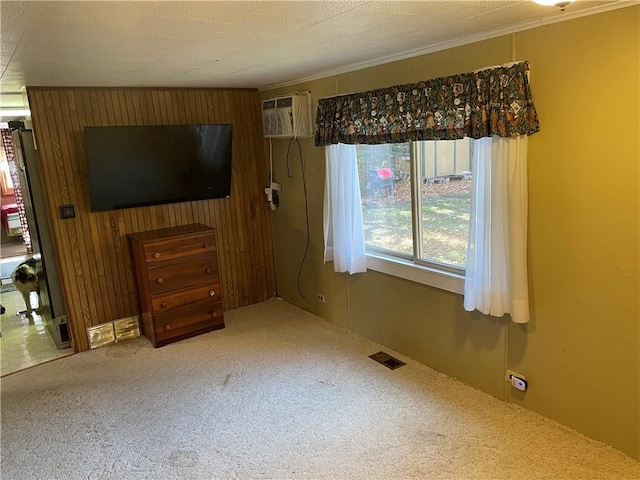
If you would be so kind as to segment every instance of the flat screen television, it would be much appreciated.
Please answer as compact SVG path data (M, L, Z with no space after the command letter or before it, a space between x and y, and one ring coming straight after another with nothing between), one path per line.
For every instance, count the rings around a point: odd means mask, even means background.
M231 192L232 146L232 124L202 124L201 125L84 127L85 153L88 169L91 211L96 212L135 207L229 197Z

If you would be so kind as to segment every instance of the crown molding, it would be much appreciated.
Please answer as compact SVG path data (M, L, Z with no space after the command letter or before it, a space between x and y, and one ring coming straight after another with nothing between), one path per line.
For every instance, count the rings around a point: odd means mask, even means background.
M573 12L565 11L551 17L523 23L508 27L495 29L481 33L458 38L454 40L428 46L349 65L329 70L310 76L300 78L293 80L258 88L259 91L264 91L291 86L324 78L331 76L338 75L408 59L477 42L501 36L515 33L547 25L628 7L640 4L638 0L623 0Z

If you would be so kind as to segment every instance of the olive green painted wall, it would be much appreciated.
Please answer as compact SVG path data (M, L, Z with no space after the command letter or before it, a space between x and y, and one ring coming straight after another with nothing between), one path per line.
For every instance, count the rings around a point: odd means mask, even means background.
M509 367L525 373L533 386L525 397L510 398L514 402L538 411L595 438L615 446L639 458L640 321L638 305L639 291L639 139L640 133L639 6L522 32L516 36L516 54L532 63L531 80L536 107L542 122L540 135L531 137L529 144L529 167L530 289L533 299L533 320L525 327L511 326L509 342Z
M280 208L272 214L278 294L286 300L346 328L374 340L497 397L530 408L601 441L606 442L638 459L640 455L639 164L639 27L640 7L635 6L541 27L427 55L261 93L262 98L295 91L311 90L315 104L318 98L421 80L519 60L530 61L532 88L542 130L529 140L529 273L532 321L524 326L509 323L507 317L500 319L463 311L461 296L376 272L350 276L332 272L332 264L323 265L322 207L324 186L324 150L313 146L313 139L301 141L305 166L311 236L309 250L300 276L303 299L298 292L297 277L306 241L306 229L303 187L297 147L293 143L289 153L290 179L286 167L287 140L273 140L274 180L282 184ZM503 379L506 368L525 374L531 386L525 394L512 390ZM326 295L325 305L314 299L317 292Z

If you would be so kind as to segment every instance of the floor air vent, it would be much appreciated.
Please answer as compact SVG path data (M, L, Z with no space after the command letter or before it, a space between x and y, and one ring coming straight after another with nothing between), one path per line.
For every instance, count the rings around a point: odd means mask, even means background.
M382 351L369 356L370 358L387 367L392 370L393 370L407 364L391 356L386 353Z

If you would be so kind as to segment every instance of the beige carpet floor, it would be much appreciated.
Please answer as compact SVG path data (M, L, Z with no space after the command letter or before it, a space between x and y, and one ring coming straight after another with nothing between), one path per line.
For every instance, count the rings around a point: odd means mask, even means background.
M639 463L622 453L530 411L500 401L377 344L347 332L282 301L273 300L225 313L227 328L154 350L144 337L64 358L4 377L1 381L1 479L12 479L424 479L639 479ZM367 357L382 349L408 363L393 372Z

